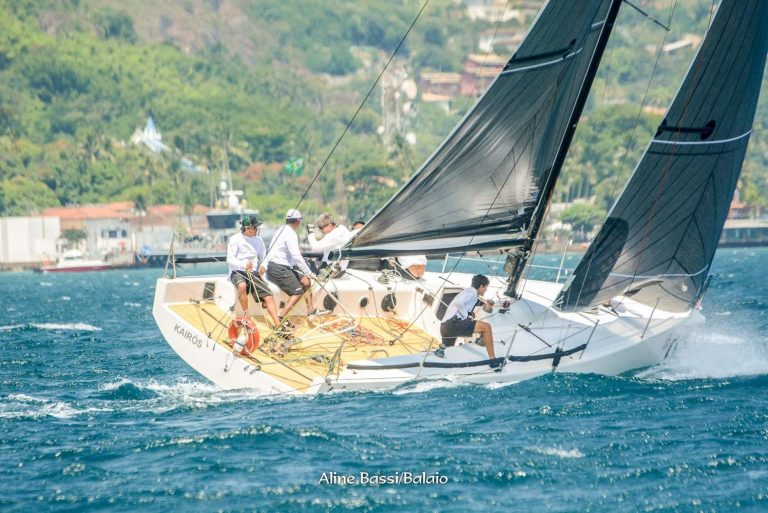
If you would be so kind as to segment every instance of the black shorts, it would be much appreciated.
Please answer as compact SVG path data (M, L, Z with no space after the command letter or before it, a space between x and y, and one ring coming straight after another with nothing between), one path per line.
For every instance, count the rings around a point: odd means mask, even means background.
M249 274L245 271L234 271L230 276L230 281L236 285L237 287L240 282L246 282L246 293L252 294L255 300L261 303L265 297L272 296L273 294L267 283L259 276L254 273Z
M456 339L458 337L467 337L472 335L475 330L476 321L470 317L463 319L459 319L458 317L454 317L441 323L440 328L440 333L442 337L442 343L447 347L455 345Z
M300 282L302 275L293 269L286 265L273 263L269 263L266 274L268 279L279 287L283 291L290 296L301 295L304 293L304 289Z

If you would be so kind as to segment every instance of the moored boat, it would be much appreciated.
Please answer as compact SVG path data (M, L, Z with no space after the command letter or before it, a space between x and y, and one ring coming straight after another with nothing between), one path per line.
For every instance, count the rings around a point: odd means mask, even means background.
M36 272L44 273L77 272L100 271L113 269L113 265L102 260L92 259L86 259L83 253L79 250L74 249L63 252L55 265L45 265L33 270Z

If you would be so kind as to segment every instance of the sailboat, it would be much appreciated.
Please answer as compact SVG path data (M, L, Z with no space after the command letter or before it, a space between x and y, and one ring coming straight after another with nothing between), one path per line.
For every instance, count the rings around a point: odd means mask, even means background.
M350 266L342 277L316 281L313 291L327 313L315 316L298 307L291 318L296 328L290 341L276 336L263 320L261 306L251 303L248 311L257 318L256 328L248 329L234 317L235 291L226 276L160 278L152 312L167 343L193 368L222 388L254 388L266 393L316 394L335 390L365 390L387 388L422 379L445 379L469 383L516 382L553 372L595 373L613 375L659 363L671 350L682 333L705 320L699 308L708 285L712 261L749 141L768 50L768 3L763 0L723 0L692 63L665 116L592 244L566 284L528 279L525 275L557 180L622 0L550 0L542 9L519 48L480 99L413 176L369 222L339 255L378 258L392 255L465 253L493 250L506 253L506 279L495 278L487 294L510 300L504 308L477 316L493 327L495 359L469 337L441 350L439 326L449 301L470 284L471 275L454 272L429 273L412 282L393 271L362 271ZM277 301L286 298L273 287Z

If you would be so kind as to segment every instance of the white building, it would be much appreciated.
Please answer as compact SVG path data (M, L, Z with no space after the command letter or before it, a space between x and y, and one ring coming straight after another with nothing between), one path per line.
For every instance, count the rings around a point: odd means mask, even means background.
M60 220L56 217L0 217L0 268L11 268L15 266L27 266L45 261L55 261L57 254L57 242L61 235Z

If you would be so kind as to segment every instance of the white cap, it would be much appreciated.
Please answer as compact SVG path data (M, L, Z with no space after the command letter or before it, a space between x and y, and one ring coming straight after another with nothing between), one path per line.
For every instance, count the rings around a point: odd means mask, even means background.
M287 211L286 216L286 220L301 220L302 216L299 210L295 209L291 209Z

